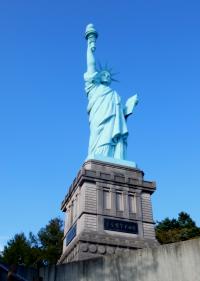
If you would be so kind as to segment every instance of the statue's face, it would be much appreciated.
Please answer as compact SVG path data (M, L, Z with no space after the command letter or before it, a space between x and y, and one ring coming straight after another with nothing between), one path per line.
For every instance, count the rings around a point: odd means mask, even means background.
M100 75L100 79L102 84L109 85L111 82L111 76L109 72L107 71L101 71Z

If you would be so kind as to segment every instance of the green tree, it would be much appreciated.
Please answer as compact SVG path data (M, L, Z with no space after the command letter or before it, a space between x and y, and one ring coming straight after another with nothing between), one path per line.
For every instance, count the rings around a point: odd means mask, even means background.
M62 251L62 247L63 241L62 243L63 231L63 222L60 218L57 218L50 220L48 224L38 232L38 240L42 254L42 262L45 264L55 264L58 260L61 255Z
M158 241L162 244L170 243L187 240L190 239L200 236L200 228L196 226L195 222L191 219L190 215L185 212L181 212L178 216L178 219L172 219L166 218L162 221L157 223L156 228L156 237Z
M9 240L7 244L4 248L2 255L2 261L8 264L24 265L27 266L38 267L45 264L52 264L56 263L60 256L62 252L63 223L60 218L55 218L50 220L48 224L43 228L41 228L36 236L30 231L29 236L27 239L24 233L16 234L13 238Z
M3 253L3 261L6 263L11 264L15 264L22 265L22 264L26 265L30 265L31 261L30 260L30 255L31 247L30 243L27 239L24 233L19 233L21 234L16 234L13 239L10 239L7 244L4 248Z

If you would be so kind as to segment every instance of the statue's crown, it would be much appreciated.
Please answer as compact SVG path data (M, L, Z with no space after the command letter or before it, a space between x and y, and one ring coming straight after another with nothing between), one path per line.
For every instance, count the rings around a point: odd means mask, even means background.
M116 73L112 72L112 68L109 67L107 63L103 66L99 61L98 66L97 72L98 72L100 73L105 71L109 73L111 78L111 81L120 82L112 77L114 76L119 73Z

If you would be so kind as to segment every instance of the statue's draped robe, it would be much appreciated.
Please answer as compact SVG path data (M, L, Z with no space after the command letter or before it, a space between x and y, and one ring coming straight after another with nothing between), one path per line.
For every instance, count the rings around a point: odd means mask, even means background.
M98 74L97 72L92 75L85 73L84 77L85 81L85 88L88 98L88 105L87 109L89 117L90 129L90 136L88 153L88 157L93 157L96 153L104 156L125 159L125 152L126 140L128 135L128 131L124 115L120 97L117 92L113 90L108 86L102 84L98 82ZM115 152L120 149L121 151Z

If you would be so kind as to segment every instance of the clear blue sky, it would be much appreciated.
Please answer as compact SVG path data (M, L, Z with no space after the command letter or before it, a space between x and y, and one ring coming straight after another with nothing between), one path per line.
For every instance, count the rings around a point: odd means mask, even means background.
M156 180L157 190L153 197L154 220L160 220L166 217L176 217L180 211L187 211L200 226L200 214L199 201L200 195L199 172L200 150L200 36L200 4L198 0L182 1L170 0L166 1L154 0L93 1L85 0L61 1L21 0L1 0L0 5L0 215L0 247L15 234L24 231L27 235L30 230L35 233L52 218L61 215L60 204L66 194L67 190L87 155L89 132L86 109L87 101L84 91L83 74L86 68L85 61L86 44L84 36L85 25L93 21L100 34L97 44L97 57L100 61L109 63L118 74L119 83L112 84L124 101L132 94L137 93L140 101L134 115L130 119L128 124L130 133L128 152L128 160L134 160L144 172L147 180Z

